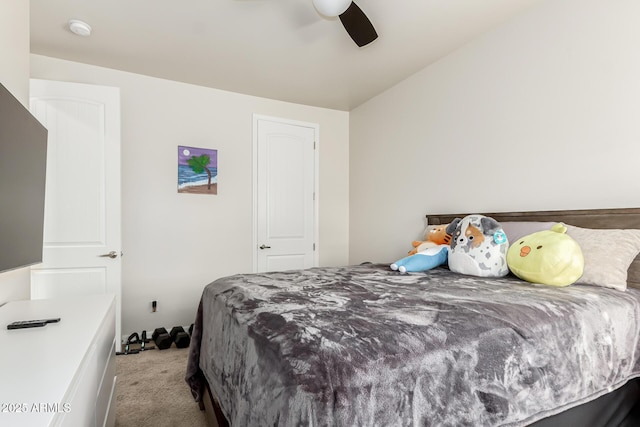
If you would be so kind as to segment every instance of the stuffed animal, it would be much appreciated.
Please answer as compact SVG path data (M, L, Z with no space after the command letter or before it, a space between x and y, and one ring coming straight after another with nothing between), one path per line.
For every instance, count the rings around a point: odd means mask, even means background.
M451 238L451 234L448 234L446 230L448 225L432 225L428 226L424 241L413 241L412 243L413 249L407 255L412 255L431 247L435 247L439 245L449 245Z
M448 254L448 245L436 245L438 246L430 247L415 254L406 257L390 265L390 269L403 273L424 271L429 270L446 263Z
M507 275L509 271L506 259L508 240L501 226L495 219L481 215L468 215L456 224L450 224L446 231L452 235L448 260L449 269L458 273L483 277L499 277Z
M561 287L573 284L582 276L584 268L584 259L582 251L578 243L566 233L567 228L564 224L558 223L549 230L539 231L528 235L521 238L509 248L507 255L507 262L510 269L517 277L529 282Z
M402 273L426 271L447 263L449 244L451 240L451 235L447 233L448 225L439 225L437 226L429 226L426 235L427 240L422 242L413 242L414 250L410 252L408 256L390 265L391 269ZM461 218L457 218L450 224L457 224Z

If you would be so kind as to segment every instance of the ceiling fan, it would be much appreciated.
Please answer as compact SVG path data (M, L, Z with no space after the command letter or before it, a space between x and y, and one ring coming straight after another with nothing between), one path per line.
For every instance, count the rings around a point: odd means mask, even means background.
M349 35L358 46L362 47L374 41L378 36L373 26L370 21L361 9L352 0L312 0L314 6L319 13L328 17L338 17Z

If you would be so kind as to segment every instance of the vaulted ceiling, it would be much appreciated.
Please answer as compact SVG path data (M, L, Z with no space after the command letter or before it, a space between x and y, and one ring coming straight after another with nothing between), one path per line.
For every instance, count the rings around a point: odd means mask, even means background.
M342 110L350 110L506 20L510 19L543 0L362 0L356 2L369 18L380 37L361 49L350 39L338 18L327 18L319 15L310 0L120 0L98 1L76 0L31 0L31 52L38 54L246 94L303 104ZM69 30L68 23L72 18L87 22L93 29L90 37L79 37Z

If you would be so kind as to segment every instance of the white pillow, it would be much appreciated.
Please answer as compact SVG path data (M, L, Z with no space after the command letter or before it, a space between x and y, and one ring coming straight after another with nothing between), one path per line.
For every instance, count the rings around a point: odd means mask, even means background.
M634 229L590 229L567 225L567 234L573 238L581 247L584 258L584 270L583 274L576 284L587 284L622 290L627 290L627 271L630 265L640 252L640 230Z

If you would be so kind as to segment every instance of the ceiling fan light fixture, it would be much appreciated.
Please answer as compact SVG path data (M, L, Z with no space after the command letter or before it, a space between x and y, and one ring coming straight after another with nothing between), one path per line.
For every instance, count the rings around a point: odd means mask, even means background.
M87 37L91 35L92 30L90 25L82 21L78 20L69 20L69 30L75 34L80 36Z
M340 15L346 11L349 7L353 0L312 0L314 6L318 12L325 16L330 17L336 17Z

